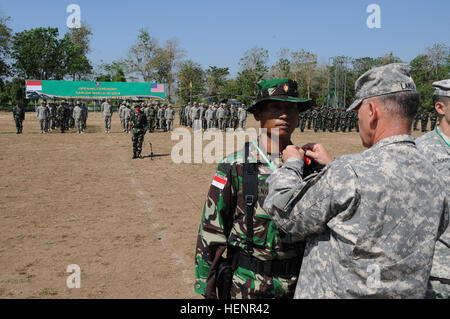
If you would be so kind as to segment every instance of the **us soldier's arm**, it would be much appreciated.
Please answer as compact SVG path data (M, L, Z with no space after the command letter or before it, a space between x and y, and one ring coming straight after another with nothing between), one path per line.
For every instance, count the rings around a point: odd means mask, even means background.
M216 173L227 178L225 184L216 183L211 185L205 203L197 240L195 263L195 281L194 290L205 297L207 284L207 279L210 272L211 262L215 256L216 249L226 245L232 222L232 215L236 204L233 198L235 198L231 165L227 163L220 163L217 169Z
M302 180L303 162L297 159L289 159L284 166L275 171L267 180L269 188L268 196L264 202L264 208L271 217L277 226L287 233L298 236L303 239L312 234L323 233L326 229L326 225L333 217L351 207L356 207L359 200L359 195L356 184L356 176L350 165L341 162L335 161L324 168L318 175ZM355 212L350 210L349 215Z

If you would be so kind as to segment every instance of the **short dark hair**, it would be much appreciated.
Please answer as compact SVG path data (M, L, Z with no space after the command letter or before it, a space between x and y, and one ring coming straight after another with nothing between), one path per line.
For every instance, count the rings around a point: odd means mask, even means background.
M446 105L450 105L450 97L444 96L434 95L433 98L433 105L437 104L436 103L440 102Z
M416 114L420 104L419 93L414 91L405 91L403 92L398 92L379 96L375 97L382 103L385 109L403 118L407 119L412 122Z

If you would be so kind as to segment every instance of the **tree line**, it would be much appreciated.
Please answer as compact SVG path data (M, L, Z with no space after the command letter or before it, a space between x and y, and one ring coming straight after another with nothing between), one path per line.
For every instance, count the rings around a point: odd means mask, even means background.
M102 62L94 67L87 56L91 50L90 41L93 34L91 28L85 23L79 28L70 30L61 37L57 28L47 27L40 27L15 33L8 26L9 18L0 18L0 105L26 104L24 79L60 80L115 81L113 82L137 81L166 83L168 102L182 104L191 101L218 102L228 98L234 98L247 104L251 103L257 92L256 83L263 78L274 77L292 78L299 83L299 95L313 100L314 105L328 105L344 108L351 104L355 97L354 84L357 78L372 67L403 61L391 52L379 57L360 57L336 56L320 63L316 54L304 49L294 51L284 48L279 51L276 62L272 65L269 64L269 50L255 46L245 52L239 62L239 72L231 77L229 67L210 66L205 69L199 63L187 58L186 50L182 48L177 38L170 39L161 44L147 29L140 29L134 43L129 49L126 56L110 63ZM422 109L431 109L433 91L431 83L450 77L450 48L447 44L436 43L411 61L412 75L421 97Z

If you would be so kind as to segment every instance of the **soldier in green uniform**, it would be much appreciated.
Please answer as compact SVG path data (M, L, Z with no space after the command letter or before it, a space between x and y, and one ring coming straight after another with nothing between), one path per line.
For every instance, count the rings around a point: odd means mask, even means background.
M435 128L437 122L438 116L437 112L435 111L437 110L433 110L430 115L430 129L432 132Z
M13 114L13 118L14 118L17 131L16 135L17 134L22 134L23 126L23 122L25 118L25 113L24 108L19 106L20 105L15 105L12 110Z
M421 117L421 130L422 132L426 132L427 131L427 127L429 116L428 112L425 110L424 110Z
M418 127L418 123L421 117L421 112L418 111L415 116L414 118L413 125L413 130L416 131L418 130L417 125Z
M304 132L306 118L304 117L306 117L305 112L302 112L299 116L299 127L301 132Z
M222 256L226 250L226 258L231 265L230 282L223 290L224 294L219 294L219 298L253 299L258 298L292 298L295 288L303 253L303 243L295 238L287 236L277 228L262 208L267 192L266 179L275 169L281 165L280 152L289 144L291 135L295 129L298 115L309 107L309 100L298 98L297 82L286 79L270 79L258 82L259 88L256 103L248 108L263 129L258 139L245 145L244 149L224 158L218 166L207 196L198 235L195 260L195 279L194 290L207 298L217 298L216 288L218 272L224 260ZM279 138L279 144L271 143L275 135Z
M310 108L308 111L306 111L307 128L309 131L311 128L312 116Z
M347 126L347 115L345 110L342 110L340 114L340 125L341 131L345 133Z
M320 128L320 108L318 109L313 109L312 113L313 123L314 132L317 133L317 132Z
M148 123L148 128L149 132L154 132L154 130L156 126L156 112L154 108L154 104L152 104L146 109L145 113Z
M131 114L130 121L130 126L132 131L133 153L132 159L142 158L141 151L142 153L142 145L144 140L144 136L147 129L147 125L148 125L146 116L140 108L139 104L135 104L135 112Z

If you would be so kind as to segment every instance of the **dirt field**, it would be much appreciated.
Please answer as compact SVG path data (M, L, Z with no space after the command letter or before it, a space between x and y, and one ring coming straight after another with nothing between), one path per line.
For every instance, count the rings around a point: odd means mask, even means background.
M132 160L131 134L122 133L117 112L112 118L112 133L104 134L102 115L90 113L85 134L52 132L40 135L38 122L33 113L26 113L23 135L17 135L11 113L2 112L0 119L0 298L200 298L193 291L195 243L205 197L215 170L216 164L174 164L170 156L172 147L178 141L172 141L170 133L156 132L145 136L143 155L150 155L148 140L152 142L154 158ZM313 142L323 143L335 156L363 150L358 133L316 133L308 130L301 134L297 128L292 141L298 145ZM66 270L71 263L81 267L81 288L67 289L66 280L70 274ZM256 127L257 123L249 116L247 127ZM414 132L415 138L423 133Z

